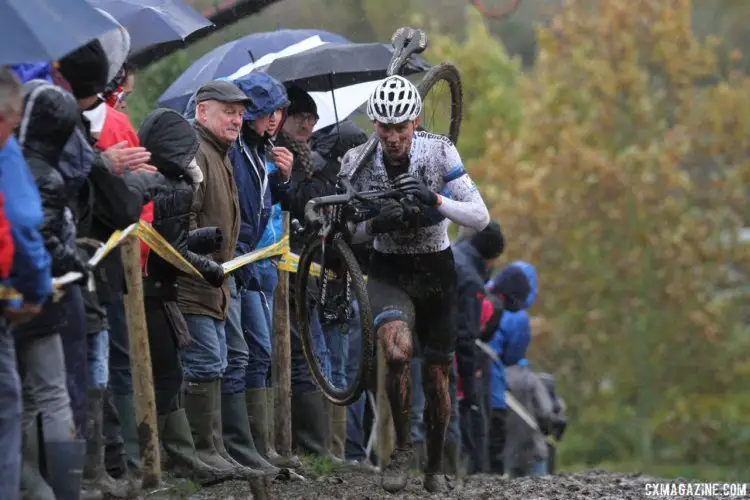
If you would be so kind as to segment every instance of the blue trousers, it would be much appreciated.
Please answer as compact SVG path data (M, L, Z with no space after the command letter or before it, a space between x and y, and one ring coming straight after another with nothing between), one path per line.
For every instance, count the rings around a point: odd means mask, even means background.
M118 395L129 395L133 393L129 354L129 344L128 331L124 306L124 302L122 298L106 305L107 319L109 326L109 386L113 394Z
M195 315L185 314L184 316L192 340L189 346L182 351L181 356L185 381L194 382L206 382L218 379L222 377L227 367L227 342L225 328L225 322L205 315Z
M71 286L66 293L67 297L65 304L67 311L67 323L60 331L65 356L66 380L77 435L80 439L85 437L88 381L89 376L88 361L88 341L85 329L85 312L82 294L79 286Z
M248 364L248 347L243 330L242 317L243 310L242 295L234 278L230 277L230 306L228 316L224 326L225 336L226 361L224 366L221 390L223 394L234 394L245 391L245 375Z
M277 267L274 260L264 260L251 265L255 265L255 272L260 284L261 291L245 290L241 291L242 313L242 327L247 345L249 358L245 376L245 382L248 389L262 388L268 385L271 367L272 354L273 309L274 292L278 283ZM293 310L289 313L294 314Z

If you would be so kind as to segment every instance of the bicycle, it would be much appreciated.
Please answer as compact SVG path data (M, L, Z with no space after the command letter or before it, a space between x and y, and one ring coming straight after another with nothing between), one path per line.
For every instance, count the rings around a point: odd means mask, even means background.
M295 284L296 317L304 353L314 381L331 403L343 406L354 402L371 383L376 368L376 349L373 319L365 286L365 278L350 245L351 237L346 223L364 221L376 215L380 201L390 198L398 201L404 206L407 217L418 217L421 210L413 200L394 190L356 192L347 178L339 178L339 194L312 199L305 206L305 227L296 220L292 221L293 231L297 234L312 232L300 255ZM316 310L322 327L338 325L343 335L348 334L348 326L352 318L352 295L359 305L358 315L361 331L361 360L354 380L344 387L340 387L340 380L332 383L325 374L333 368L323 364L316 352L316 342L310 322L310 313ZM451 94L449 132L448 137L456 144L460 130L462 101L461 81L458 71L452 64L444 63L430 69L417 87L423 100L440 81L447 81ZM401 27L392 38L394 53L387 75L397 74L412 54L423 52L428 44L424 31ZM373 133L356 164L353 175L367 162L377 147L378 137ZM310 279L315 273L318 281L311 283ZM348 338L346 346L338 345L340 349L348 348ZM312 272L317 263L320 271Z

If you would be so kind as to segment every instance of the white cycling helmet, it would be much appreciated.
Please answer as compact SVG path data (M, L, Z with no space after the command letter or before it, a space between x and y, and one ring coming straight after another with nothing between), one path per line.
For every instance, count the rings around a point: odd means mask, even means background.
M416 120L420 115L422 108L422 101L418 89L408 80L399 75L395 75L387 78L376 87L368 100L367 111L368 118L372 121L377 121L384 124L396 124Z

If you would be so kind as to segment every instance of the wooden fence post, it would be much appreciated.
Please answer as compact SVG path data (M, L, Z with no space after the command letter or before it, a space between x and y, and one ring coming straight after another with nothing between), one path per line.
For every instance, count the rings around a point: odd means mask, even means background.
M274 421L273 428L275 436L269 436L275 444L278 454L286 458L292 458L291 439L292 428L291 423L291 357L289 295L289 273L279 269L278 274L278 284L275 291L273 316L272 363L272 376L274 391ZM283 231L281 235L288 236L290 224L289 212L282 212Z
M134 396L137 433L140 445L142 480L143 489L159 486L161 479L161 468L155 397L147 326L144 302L140 252L140 241L136 235L130 235L122 245L122 257L125 274L127 290L124 301L129 336L129 349Z

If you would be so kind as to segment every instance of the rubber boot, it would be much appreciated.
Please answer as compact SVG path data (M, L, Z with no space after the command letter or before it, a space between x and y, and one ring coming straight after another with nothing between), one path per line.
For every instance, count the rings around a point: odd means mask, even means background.
M274 390L270 388L247 389L245 394L249 424L258 452L269 462L276 467L285 468L297 468L301 466L299 458L294 456L286 457L279 455L274 446Z
M213 407L212 408L212 437L215 449L222 458L231 465L236 477L242 479L246 478L250 479L264 475L263 473L245 466L236 461L229 453L226 448L224 442L222 424L223 424L222 411L221 380L216 380L211 389L214 394L212 398ZM246 411L244 401L243 402L243 411Z
M167 415L158 417L158 429L167 460L164 468L177 478L186 478L203 485L211 484L231 477L230 473L223 472L202 462L199 458L195 448L188 420L184 409L180 409Z
M335 462L341 462L332 457L329 450L330 442L329 421L327 404L322 392L315 390L298 394L292 396L292 416L293 438L297 449L304 454L311 454L331 459Z
M333 404L329 404L330 414L331 442L331 454L336 457L342 460L345 460L346 429L347 415L347 407Z
M220 404L218 400L218 391L213 388L218 386L216 380L206 382L188 382L185 394L185 410L191 429L193 441L199 460L209 466L220 471L225 474L234 472L234 466L219 455L214 443L213 431L214 427L215 405ZM219 420L218 425L222 425Z
M87 391L87 416L86 439L86 450L83 474L84 484L99 490L105 495L116 498L127 498L135 493L135 488L126 480L119 481L114 479L107 473L104 460L103 411L104 388L92 388Z
M128 467L130 470L136 473L140 471L140 449L137 432L134 405L133 394L122 395L114 394L112 396L113 404L118 414L120 426L120 430L124 443L125 451L127 455Z
M86 453L86 440L72 440L63 442L46 442L45 446L47 481L54 493L56 500L80 500L84 462Z
M40 472L40 459L38 433L37 423L36 418L24 432L23 439L21 478L20 482L21 498L25 500L55 500L55 494Z
M443 470L445 474L456 475L458 471L459 455L459 449L456 442L447 439L444 445L444 457Z
M222 394L221 401L223 443L230 456L241 465L269 475L274 475L278 473L279 469L267 461L258 453L253 435L249 424L245 391L233 394Z

